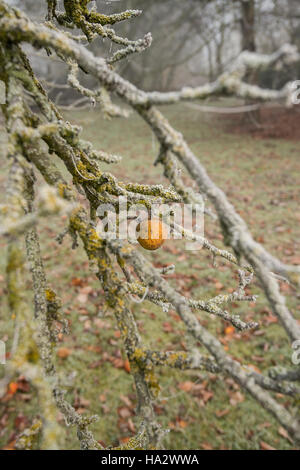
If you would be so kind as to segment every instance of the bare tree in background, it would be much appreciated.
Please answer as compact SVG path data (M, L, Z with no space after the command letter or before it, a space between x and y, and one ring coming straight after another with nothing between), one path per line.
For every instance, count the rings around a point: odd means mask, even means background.
M278 66L298 61L300 56L294 46L286 45L269 55L243 52L231 66L211 83L167 93L142 91L116 72L117 63L139 53L145 55L153 40L149 32L136 41L116 34L113 25L122 21L129 22L141 14L140 10L129 10L108 15L99 10L89 8L89 0L65 0L63 8L59 11L56 0L44 2L47 15L44 25L32 20L21 11L13 8L5 0L0 0L0 78L6 85L6 102L2 107L8 137L7 156L10 168L7 190L7 204L3 211L1 231L8 244L7 283L10 306L22 328L22 340L17 344L7 369L7 376L2 384L3 391L11 376L18 370L35 384L39 394L41 420L19 437L18 448L31 448L37 436L42 435L41 448L50 449L57 448L62 429L56 418L57 408L63 414L67 423L76 427L81 449L100 449L104 448L88 428L98 417L85 417L77 413L65 398L56 370L53 351L56 337L55 327L59 322L61 330L66 331L67 327L60 313L60 302L54 290L49 286L40 253L40 243L36 228L41 218L57 213L68 214L68 224L59 241L69 234L75 250L81 241L92 271L103 287L107 304L113 312L123 340L137 394L139 425L138 433L122 448L141 449L163 447L164 430L160 426L153 406L159 392L159 382L154 370L156 366L204 370L229 376L241 386L282 425L296 443L300 443L300 425L297 409L299 394L299 368L273 369L266 375L254 371L231 357L216 337L198 321L195 311L208 312L212 323L214 316L221 317L240 331L257 329L259 324L247 322L225 309L229 302L256 300L246 292L254 275L259 282L273 311L292 344L300 339L300 326L280 293L278 279L286 279L294 283L299 282L300 267L284 264L254 240L246 224L223 193L209 176L180 133L174 130L155 105L226 95L262 100L291 100L290 83L278 90L264 89L244 81L250 70L258 70L274 64ZM100 237L95 228L97 207L102 203L115 205L119 195L126 196L130 206L142 200L150 207L155 203L179 202L194 203L199 195L185 185L177 168L177 161L181 163L194 182L199 192L211 205L208 215L219 219L228 250L218 248L203 237L199 237L179 226L172 227L188 239L199 240L214 258L223 257L239 274L239 284L232 294L219 295L207 300L186 298L169 284L164 276L172 267L156 268L130 243L108 237ZM102 163L114 163L120 160L106 149L97 150L79 136L81 129L65 120L44 89L33 70L23 47L28 44L39 50L46 50L50 61L53 54L68 66L68 84L95 104L99 103L104 114L122 114L122 109L111 103L110 94L114 93L142 117L149 126L159 142L160 151L155 164L160 164L172 187L120 182L112 172L103 172ZM131 309L131 299L133 295L159 305L166 313L170 307L175 309L186 328L187 350L166 351L146 349ZM107 58L95 57L83 44L92 42L99 37L118 45ZM24 278L25 267L21 241L25 233L26 254L32 277L34 293L34 314L28 300ZM92 89L82 85L79 79L79 69L95 78L98 86ZM71 183L67 181L53 160L53 153L64 163ZM287 410L277 399L276 392L290 396L292 404ZM30 363L26 358L32 349L38 350L39 359ZM38 172L47 184L40 191L35 185ZM204 354L197 346L197 341L205 350Z

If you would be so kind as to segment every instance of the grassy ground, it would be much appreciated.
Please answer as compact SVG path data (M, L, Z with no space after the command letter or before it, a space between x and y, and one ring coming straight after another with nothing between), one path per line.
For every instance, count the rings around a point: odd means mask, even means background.
M61 247L55 241L56 235L63 230L65 221L60 218L44 221L39 230L42 243L42 253L49 280L63 300L63 311L71 325L71 335L62 337L58 349L57 363L69 399L81 413L97 413L101 419L93 427L97 438L107 445L123 442L135 431L135 397L131 378L127 368L122 345L112 312L106 311L101 290L95 278L89 272L86 259L81 249L72 253L70 240L66 239ZM254 138L247 134L228 131L228 120L200 114L197 110L180 105L163 109L174 126L181 131L214 180L226 193L249 225L256 239L286 262L299 262L300 217L299 202L299 142L291 140ZM162 391L155 407L161 426L171 429L165 440L165 446L170 449L257 449L269 446L280 449L296 448L276 422L231 380L205 373L157 369ZM122 155L123 162L108 169L124 180L146 183L167 183L161 174L161 168L152 166L159 148L146 125L135 115L127 120L104 121L96 110L86 112L75 112L67 116L72 122L84 126L83 136L99 148ZM286 337L271 312L255 281L250 292L260 294L257 304L232 305L231 311L241 313L244 318L259 320L261 327L257 333L234 334L222 322L204 313L199 314L199 320L221 339L225 347L234 357L263 371L275 364L290 365L292 352ZM208 298L218 293L229 292L237 285L237 274L228 264L219 262L219 269L213 268L210 257L204 252L191 253L184 250L181 241L166 243L159 252L152 254L146 253L158 266L176 262L176 275L168 276L171 282L187 295L197 298ZM143 337L148 347L180 349L184 348L183 327L174 311L167 315L150 303L132 306ZM13 440L16 434L40 412L33 388L28 383L24 389L0 402L0 448ZM5 245L1 240L0 253L0 339L6 339L9 350L14 325L5 300ZM289 297L288 303L299 320L300 303L293 288L283 284L282 289ZM222 246L222 238L217 226L207 220L205 230L206 236L218 246ZM69 449L78 447L75 430L67 427L62 446ZM1 163L1 182L3 203L6 172L5 164ZM288 397L276 396L279 401L292 410L292 402Z

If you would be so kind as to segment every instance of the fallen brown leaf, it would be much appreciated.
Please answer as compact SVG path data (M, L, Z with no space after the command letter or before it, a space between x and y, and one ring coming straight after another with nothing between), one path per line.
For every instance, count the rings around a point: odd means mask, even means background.
M260 441L260 446L262 450L276 450L276 449L265 442L264 441Z
M288 434L288 433L283 427L279 427L278 432L279 435L286 439L291 443L293 443L293 441Z
M183 390L181 391L189 392L193 389L194 385L194 382L188 381L184 381L186 382L182 382L178 384L179 389Z
M68 348L64 347L57 349L57 355L62 359L64 359L68 357L72 352L72 350Z

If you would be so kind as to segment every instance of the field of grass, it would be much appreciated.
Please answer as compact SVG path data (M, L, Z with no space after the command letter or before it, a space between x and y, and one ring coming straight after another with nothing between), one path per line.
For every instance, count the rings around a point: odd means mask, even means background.
M82 413L99 414L99 421L92 427L98 440L108 445L114 445L132 435L136 427L135 396L131 377L127 370L123 347L112 312L106 310L103 293L95 277L89 271L83 249L72 251L68 237L60 247L54 239L63 230L66 221L59 216L52 220L44 220L39 228L42 245L42 253L49 281L63 301L63 312L70 323L70 335L61 337L58 347L57 365L68 399ZM183 105L162 109L172 124L185 135L187 140L216 183L223 189L250 227L256 239L262 243L273 253L287 262L299 264L300 216L299 176L300 172L299 141L293 140L255 138L242 132L236 133L228 131L228 119L205 115ZM201 372L180 371L158 368L157 373L162 389L155 407L162 428L170 429L163 444L169 449L259 449L269 446L279 449L291 449L296 447L273 418L229 378ZM68 113L67 118L73 123L84 126L83 137L94 143L95 147L123 156L122 162L116 165L103 167L125 181L169 184L162 175L161 168L152 166L159 150L156 141L143 121L134 114L127 120L105 121L97 110ZM263 371L277 364L290 366L292 353L288 340L272 314L255 279L250 292L260 295L256 304L234 304L229 309L246 319L259 321L260 329L254 333L233 333L228 331L224 322L201 312L197 315L202 324L219 337L230 354L245 364L251 364ZM168 241L159 251L145 254L158 265L176 264L175 274L166 277L186 295L206 299L219 293L230 292L237 284L237 272L229 265L219 261L217 270L213 267L211 257L203 251L195 253L184 250L182 241ZM163 349L182 349L184 345L184 326L173 311L167 313L147 302L132 305L143 338L148 346ZM39 407L33 387L28 383L24 389L0 402L0 448L13 440L16 434L38 415ZM1 239L0 252L0 339L5 339L10 350L14 321L8 309L5 296L5 268L6 246ZM283 292L288 295L288 302L296 317L300 320L300 300L292 286L282 285ZM218 246L222 247L222 236L216 224L207 219L204 234ZM61 447L70 449L79 447L74 428L66 428ZM5 202L6 165L1 157L1 203ZM277 399L292 411L291 399L277 395ZM1 133L1 154L5 149L5 136ZM4 367L0 366L0 378L4 372ZM33 301L28 293L28 303Z

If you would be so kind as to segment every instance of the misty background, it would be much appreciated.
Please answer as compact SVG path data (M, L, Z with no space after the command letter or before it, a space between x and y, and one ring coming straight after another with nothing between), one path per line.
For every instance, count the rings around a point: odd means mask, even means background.
M249 50L266 53L272 52L285 43L296 44L300 50L300 0L151 0L98 0L90 3L90 8L97 6L98 10L106 14L110 14L127 9L141 9L143 12L141 16L113 26L117 33L130 39L142 38L147 32L152 32L153 40L152 46L142 53L133 55L117 64L116 71L142 89L166 91L179 89L184 86L194 86L213 80L223 72L242 50ZM44 51L37 52L32 50L30 54L33 67L39 76L51 83L60 84L66 83L67 69L63 63L53 55L50 61ZM277 89L289 80L297 80L300 76L300 63L279 71L271 69L261 72L251 79L263 86ZM9 0L11 4L22 7L31 18L43 21L46 14L46 2L38 2L34 0ZM96 56L109 57L116 49L109 39L98 38L89 47ZM60 93L59 101L67 101L76 97L75 90L61 89L54 87L51 92L52 96ZM84 85L93 87L97 85L93 79L81 73L80 79ZM62 6L63 0L57 3Z

